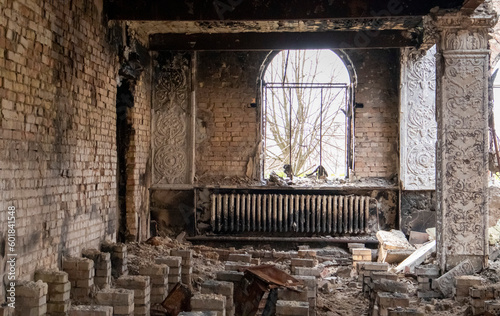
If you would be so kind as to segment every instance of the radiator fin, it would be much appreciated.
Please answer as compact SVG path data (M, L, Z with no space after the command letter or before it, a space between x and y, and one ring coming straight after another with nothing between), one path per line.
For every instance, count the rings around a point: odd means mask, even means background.
M285 194L214 194L210 195L211 205L211 224L213 231L217 233L248 232L291 232L337 234L356 234L369 232L367 225L369 216L370 197L364 196Z

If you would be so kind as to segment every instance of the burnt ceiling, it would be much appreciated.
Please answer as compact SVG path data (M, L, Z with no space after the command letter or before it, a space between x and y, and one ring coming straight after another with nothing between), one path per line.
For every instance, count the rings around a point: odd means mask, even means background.
M461 10L470 13L480 5L484 0L323 0L209 0L192 0L176 1L154 0L105 0L104 7L108 19L126 21L129 27L143 43L149 46L151 50L249 50L299 48L360 48L417 46L422 37L422 17L432 12Z

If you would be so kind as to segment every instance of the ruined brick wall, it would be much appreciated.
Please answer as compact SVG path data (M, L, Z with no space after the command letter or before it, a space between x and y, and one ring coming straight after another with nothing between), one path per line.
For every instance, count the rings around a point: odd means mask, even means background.
M258 93L257 80L259 76L259 69L267 53L263 52L199 52L197 58L197 89L196 93L197 115L197 139L196 162L196 174L198 178L205 176L234 176L243 177L247 175L247 164L249 169L253 169L253 158L257 152L260 139L258 128L259 115L258 108L251 108L250 103L256 98Z
M197 105L197 140L196 163L197 177L209 176L248 176L247 168L259 168L252 159L258 152L260 137L259 125L260 115L257 109L247 107L252 99L257 97L258 91L257 82L259 68L265 58L266 52L200 52L198 56L197 73L198 84L196 93ZM355 117L356 122L355 145L355 175L361 177L390 177L398 172L398 98L399 54L397 50L369 50L355 51L347 51L357 74L358 82L355 99L357 103L361 103L365 106L356 110Z
M392 177L398 171L398 140L399 136L398 117L398 102L399 54L397 50L361 50L357 51L349 51L348 54L354 65L357 74L358 82L355 92L355 101L364 105L362 108L357 108L355 112L355 175L359 177Z
M133 240L146 240L149 236L149 193L148 189L151 181L150 164L149 158L151 135L150 131L151 121L151 97L150 72L144 72L135 87L134 100L134 105L129 111L129 119L132 125L130 143L128 149L126 158L127 162L126 207L126 224L128 233Z
M28 279L38 267L57 267L63 255L79 255L82 248L97 247L104 238L114 239L116 234L116 152L115 139L116 111L115 106L117 66L116 55L106 41L106 30L102 23L102 3L81 0L25 1L0 0L0 91L1 109L0 132L0 191L0 279L5 271L6 209L10 204L16 207L16 233L17 273L19 278ZM0 302L4 297L0 286Z

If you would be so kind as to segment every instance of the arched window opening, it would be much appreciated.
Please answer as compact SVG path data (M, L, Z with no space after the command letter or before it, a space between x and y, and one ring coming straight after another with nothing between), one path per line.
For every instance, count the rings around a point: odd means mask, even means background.
M281 176L319 178L345 178L348 174L348 154L350 146L350 130L352 113L351 98L351 80L344 62L332 50L289 50L278 53L268 66L263 78L263 106L264 158L263 165L265 179L274 171Z

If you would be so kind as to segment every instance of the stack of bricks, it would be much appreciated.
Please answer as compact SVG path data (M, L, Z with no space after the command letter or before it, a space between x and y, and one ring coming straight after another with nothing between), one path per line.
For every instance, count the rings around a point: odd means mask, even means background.
M317 259L309 258L292 258L291 261L291 270L292 274L296 275L305 276L312 276L319 277L321 272L319 268L316 267L318 263Z
M309 258L316 259L317 255L316 251L314 250L310 250L308 246L299 246L299 249L297 253L298 258Z
M157 304L161 304L168 294L168 287L169 267L165 264L152 264L147 266L139 268L139 274L145 276L149 276L150 280L150 304L154 305Z
M113 316L130 316L134 315L134 291L125 289L110 289L104 289L98 292L95 299L97 305L109 306L113 306Z
M240 282L244 275L244 273L243 272L235 271L220 271L216 273L216 279L219 281L224 281L231 282L236 285Z
M417 276L418 285L418 289L417 294L419 298L424 299L438 298L442 296L439 292L434 290L435 285L434 283L436 279L440 277L440 268L436 265L431 264L427 265L422 265L415 268L415 273Z
M486 301L490 301L493 300L500 299L500 284L496 284L492 285L488 285L472 286L469 290L470 300L472 312L472 315L482 315L485 311Z
M110 253L105 252L101 252L96 249L86 249L82 251L82 256L86 258L90 259L94 261L95 272L94 283L101 289L108 288L111 284L111 257Z
M308 292L306 287L305 287L299 291L295 291L287 288L281 288L277 289L277 299L278 301L287 302L295 302L306 303L308 308L308 314L305 314L311 316L309 313L309 308L310 308L308 296ZM287 305L288 306L290 304L283 303L283 306Z
M370 298L371 316L387 316L391 313L397 313L394 315L406 315L401 313L401 308L405 308L409 306L410 300L407 293L409 292L407 284L403 282L398 282L398 275L388 271L389 264L385 263L365 262L360 262L355 265L359 276L357 280L362 281L364 295ZM409 315L420 315L418 314L412 314L412 311L404 310Z
M371 278L371 274L374 272L387 272L389 267L388 263L366 262L359 262L355 265L358 276L358 281L360 282L364 282L364 278L366 277Z
M50 315L55 316L65 316L68 312L71 305L70 296L71 284L68 279L68 274L65 272L57 270L39 270L35 272L35 280L39 280L43 282L47 283L48 287L47 304L47 311Z
M150 278L149 276L122 276L116 280L116 285L117 287L134 291L134 315L139 316L148 316L150 313L150 293L151 289Z
M47 284L40 280L36 282L30 281L18 281L16 284L16 299L15 312L14 310L16 316L39 316L46 315L47 311L47 298L48 288Z
M225 270L228 271L239 271L240 269L244 269L248 268L251 264L252 260L252 255L248 254L229 253L231 254L228 255L228 259L225 264Z
M378 292L376 295L376 299L373 307L371 315L374 316L389 316L393 311L397 311L398 309L403 308L409 307L410 300L407 294L399 293Z
M364 261L371 262L372 260L372 254L371 249L365 248L351 248L353 262L357 262Z
M403 292L407 292L407 288L402 286L397 282L398 278L397 274L385 271L372 271L372 272L364 276L362 286L363 292L367 296L371 297L373 299L375 298L373 292L381 288L383 292L385 287L393 287L393 290ZM401 285L405 285L402 282Z
M278 300L276 304L276 316L308 316L309 314L309 307L308 303L304 302L294 301L290 301Z
M112 269L112 275L114 278L118 278L123 275L128 275L127 258L127 248L125 244L119 243L115 243L105 242L101 244L101 251L104 252L110 253L111 257Z
M155 259L156 264L165 264L168 268L167 275L168 273L167 284L167 294L177 283L181 282L181 268L182 258L177 256L163 256Z
M234 284L230 282L219 281L211 280L206 280L201 286L201 294L217 294L224 295L226 298L225 308L226 312L226 316L235 316L234 293Z
M112 306L108 306L86 305L78 305L76 306L72 306L70 309L68 316L113 316L113 308Z
M71 257L63 259L63 270L68 273L68 278L71 283L71 298L80 301L85 302L89 300L89 296L92 291L94 283L94 263L92 260L85 258L74 258Z
M307 289L307 296L309 304L309 316L314 316L316 315L317 295L317 281L315 277L313 276L294 276L296 279L304 283L304 284Z
M489 301L485 301L485 315L500 315L500 301L498 300L487 300Z
M216 316L225 316L226 306L226 298L224 295L216 294L195 294L191 299L191 307L193 312L201 312L205 311L212 312L216 312Z
M171 252L171 256L175 256L180 257L182 258L181 267L181 280L183 284L188 285L191 289L191 283L192 265L193 251L189 249L184 250L178 249L172 249Z
M353 251L351 250L358 248L365 248L365 244L361 243L348 243L347 246L351 254Z
M465 275L461 276L456 276L455 279L455 299L458 301L462 301L469 297L469 294L470 288L476 286L476 287L481 285L483 280L481 277L477 276L468 275Z

